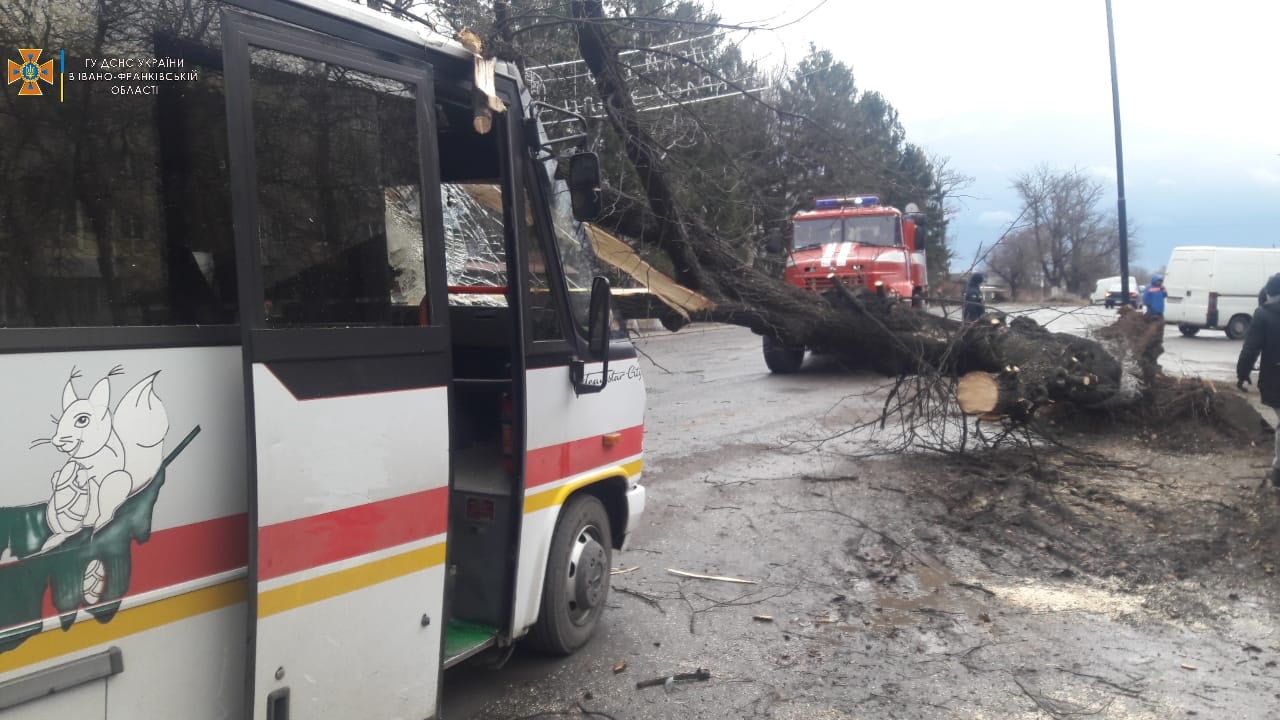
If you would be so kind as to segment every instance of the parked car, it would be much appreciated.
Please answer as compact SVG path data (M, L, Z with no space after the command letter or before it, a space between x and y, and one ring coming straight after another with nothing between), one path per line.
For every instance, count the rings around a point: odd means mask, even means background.
M1167 295L1164 317L1166 323L1176 325L1184 336L1193 336L1203 329L1222 330L1230 339L1242 339L1246 334L1261 291L1270 276L1280 271L1280 249L1206 246L1183 246L1173 248L1165 276Z
M1092 304L1101 302L1108 309L1121 305L1122 289L1121 276L1098 279L1095 290L1090 299ZM1129 304L1135 307L1141 307L1141 292L1140 287L1132 275L1128 278L1130 300Z

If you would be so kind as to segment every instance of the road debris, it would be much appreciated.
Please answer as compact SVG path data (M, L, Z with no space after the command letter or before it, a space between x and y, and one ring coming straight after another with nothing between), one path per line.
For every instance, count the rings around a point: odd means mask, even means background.
M648 605L656 609L661 613L665 614L665 611L657 598L642 592L628 588L619 586L613 586L612 590L619 593L637 598Z
M669 686L675 682L688 681L706 681L710 679L711 675L710 671L699 667L694 673L683 673L636 682L636 688L640 689L662 685Z
M773 616L769 615L753 615L752 618L753 620L761 622L772 623L774 620Z
M672 574L679 576L700 579L724 582L743 584L758 584L757 581L725 576L717 576L693 573L669 568L666 570Z
M613 673L618 674L626 670L627 666L627 662L619 662L613 666Z

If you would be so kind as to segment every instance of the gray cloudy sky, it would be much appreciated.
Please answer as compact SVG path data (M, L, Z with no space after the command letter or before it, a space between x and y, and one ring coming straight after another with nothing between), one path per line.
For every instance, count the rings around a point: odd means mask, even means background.
M861 0L792 0L717 0L710 2L727 22L793 23L775 32L755 33L744 41L747 51L768 63L799 61L811 40L851 66L860 89L880 90L899 111L909 139L951 159L954 169L976 178L951 229L957 254L952 271L967 270L979 245L993 243L1020 208L1009 186L1014 175L1043 161L1059 168L1080 167L1106 181L1114 208L1115 156L1104 0L900 0L890 3ZM1200 244L1280 247L1280 77L1280 4L1272 0L1113 0L1123 133L1128 215L1138 227L1141 246L1132 262L1154 269L1165 264L1174 245Z

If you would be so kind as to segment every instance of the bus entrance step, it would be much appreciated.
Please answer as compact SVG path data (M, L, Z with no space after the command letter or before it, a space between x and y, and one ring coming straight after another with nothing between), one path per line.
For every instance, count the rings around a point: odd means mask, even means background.
M486 624L454 619L449 621L445 629L445 657L444 664L447 669L495 645L497 636L497 628Z

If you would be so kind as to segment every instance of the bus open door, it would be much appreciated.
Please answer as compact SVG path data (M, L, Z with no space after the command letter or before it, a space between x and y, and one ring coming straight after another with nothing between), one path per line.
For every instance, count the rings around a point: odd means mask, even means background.
M233 15L224 27L229 85L242 91L233 96L232 157L242 158L234 183L241 306L250 469L252 718L417 716L432 712L438 690L449 500L450 346L446 319L420 326L419 309L427 296L442 308L445 296L440 277L428 278L428 268L442 266L431 67L407 60L389 62L367 49L269 21Z

